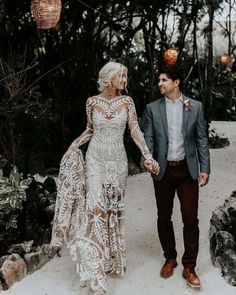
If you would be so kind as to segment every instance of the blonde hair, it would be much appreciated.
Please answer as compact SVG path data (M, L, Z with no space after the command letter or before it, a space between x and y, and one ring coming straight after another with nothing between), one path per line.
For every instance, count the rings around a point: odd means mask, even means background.
M124 71L124 70L128 71L128 69L123 65L119 63L110 61L112 62L110 62L106 63L102 68L99 73L98 80L99 87L99 91L103 91L105 87L107 87L110 83L115 75L119 73L120 70ZM126 83L127 85L127 82Z

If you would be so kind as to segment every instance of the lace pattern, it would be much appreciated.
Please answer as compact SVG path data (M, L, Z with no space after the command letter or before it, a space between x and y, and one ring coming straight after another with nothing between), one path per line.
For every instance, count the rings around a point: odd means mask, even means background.
M63 245L67 243L73 258L77 264L77 269L83 281L90 281L93 290L106 289L106 273L114 273L123 275L126 266L125 251L125 234L124 225L125 205L124 198L126 179L128 170L127 159L123 141L124 132L127 122L133 139L146 159L152 159L139 127L134 103L131 97L121 96L109 101L99 96L89 97L86 104L87 118L87 128L71 145L63 157L60 170L58 190L58 197L54 221L52 241L56 244ZM84 163L81 157L81 151L77 148L90 140Z

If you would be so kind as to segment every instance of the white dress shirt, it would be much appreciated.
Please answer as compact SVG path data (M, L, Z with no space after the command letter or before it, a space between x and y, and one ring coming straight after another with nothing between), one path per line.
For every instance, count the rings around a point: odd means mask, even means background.
M174 161L183 160L185 156L184 142L183 137L182 122L183 124L183 100L182 93L181 95L177 100L173 101L166 97L165 96L167 118L168 128L169 141L168 150L167 160L170 161Z

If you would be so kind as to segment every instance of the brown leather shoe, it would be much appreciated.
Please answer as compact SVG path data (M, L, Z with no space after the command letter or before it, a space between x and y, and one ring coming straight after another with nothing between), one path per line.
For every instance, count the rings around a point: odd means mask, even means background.
M195 288L200 288L201 286L200 280L195 272L194 268L184 268L183 272L183 276L185 279L187 284L192 287Z
M160 272L160 276L164 278L167 278L173 275L174 268L177 266L177 263L175 259L170 259L166 260L166 261L162 267Z

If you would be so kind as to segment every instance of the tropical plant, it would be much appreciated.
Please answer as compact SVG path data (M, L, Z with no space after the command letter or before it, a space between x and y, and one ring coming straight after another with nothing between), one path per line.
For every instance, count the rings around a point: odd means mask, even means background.
M21 176L18 171L16 167L14 167L11 172L9 177L0 176L0 226L5 225L6 229L13 228L17 228L17 218L20 212L23 208L23 204L26 200L26 192L32 180L30 178L22 180Z

